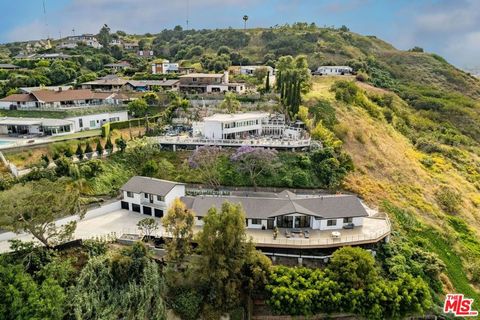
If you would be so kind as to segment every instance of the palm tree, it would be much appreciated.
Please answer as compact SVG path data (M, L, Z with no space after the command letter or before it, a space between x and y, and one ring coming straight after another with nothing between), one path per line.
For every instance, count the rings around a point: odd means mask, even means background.
M243 16L244 24L244 29L246 32L246 24L249 17L247 16L249 15L245 15Z

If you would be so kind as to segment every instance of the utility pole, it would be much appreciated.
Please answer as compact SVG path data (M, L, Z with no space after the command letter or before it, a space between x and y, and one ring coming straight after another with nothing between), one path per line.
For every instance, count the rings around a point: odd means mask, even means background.
M244 23L244 31L246 31L246 24L248 19L249 19L248 15L244 15L243 17Z
M189 28L189 6L190 2L191 1L187 0L186 16L186 29L188 32Z

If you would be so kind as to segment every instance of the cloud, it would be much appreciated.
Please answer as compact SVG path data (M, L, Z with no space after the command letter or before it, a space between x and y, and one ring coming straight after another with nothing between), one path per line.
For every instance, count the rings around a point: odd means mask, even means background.
M54 37L58 37L60 31L63 35L71 34L73 28L78 33L96 33L104 23L108 24L112 30L124 30L129 32L142 34L149 32L154 33L178 25L185 25L187 17L187 2L189 7L190 26L196 28L222 26L233 21L222 15L222 10L230 8L242 9L244 10L255 5L255 0L205 0L201 1L189 0L164 1L152 0L73 0L70 4L58 9L51 10L48 14L48 29L42 19L36 19L24 25L15 28L6 34L6 38L10 41L28 40L32 39L45 38L47 34ZM239 14L238 22L233 25L241 26L241 15Z

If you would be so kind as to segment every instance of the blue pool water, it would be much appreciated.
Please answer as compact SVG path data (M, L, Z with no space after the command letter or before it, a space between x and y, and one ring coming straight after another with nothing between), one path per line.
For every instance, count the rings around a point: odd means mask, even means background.
M7 145L13 143L10 141L4 141L0 140L0 146Z

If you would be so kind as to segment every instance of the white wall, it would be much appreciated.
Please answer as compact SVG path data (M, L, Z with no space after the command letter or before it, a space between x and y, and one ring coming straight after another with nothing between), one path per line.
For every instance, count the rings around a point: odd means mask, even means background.
M220 122L204 122L204 136L209 139L222 139L222 123Z
M247 219L248 224L247 225L246 227L250 229L262 229L262 225L266 230L267 228L267 220L262 219L261 222L261 224L252 224L252 219Z
M330 230L343 229L344 224L343 222L343 218L338 218L340 219L329 219L315 220L316 224L314 228L317 229L317 228L321 230ZM363 224L363 217L354 217L353 219L353 223L355 227L364 225ZM334 226L327 226L327 220L336 220L337 224Z
M128 120L128 115L127 111L117 111L119 112L114 112L94 114L68 118L66 119L74 122L73 130L76 132L89 129L96 129L101 128L102 125L110 121L111 118L119 118L118 121L123 121ZM80 118L83 122L83 127L80 127ZM95 121L92 127L90 121Z
M185 185L176 185L165 197L165 202L167 209L177 197L178 198L185 196Z

